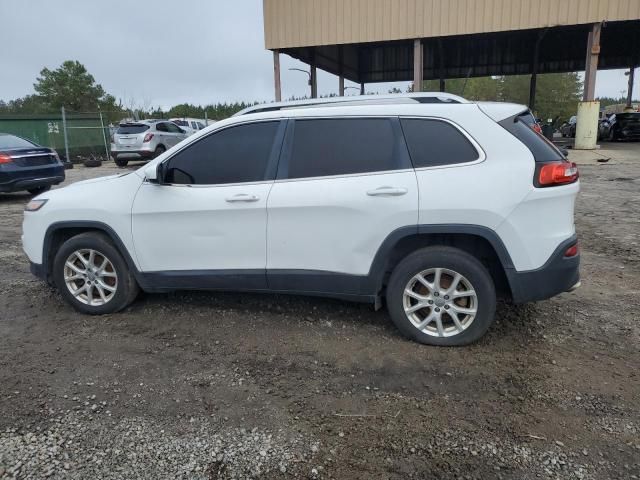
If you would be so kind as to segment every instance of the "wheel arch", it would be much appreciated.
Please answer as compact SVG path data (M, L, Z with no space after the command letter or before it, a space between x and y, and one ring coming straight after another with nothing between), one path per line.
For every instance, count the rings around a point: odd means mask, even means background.
M471 254L480 260L487 268L495 284L496 290L500 296L511 299L513 291L509 276L514 270L513 262L504 244L498 235L492 230L486 227L475 225L451 224L449 225L420 225L412 227L404 227L396 230L387 237L375 255L369 274L373 287L378 294L382 293L395 266L404 258L411 253L421 248L432 246L452 246Z
M48 282L50 281L53 262L58 249L69 239L79 234L91 232L96 232L101 233L108 237L125 260L128 267L139 283L140 277L139 272L135 263L129 252L119 236L110 226L101 222L93 221L66 221L51 224L46 231L43 244L42 266Z

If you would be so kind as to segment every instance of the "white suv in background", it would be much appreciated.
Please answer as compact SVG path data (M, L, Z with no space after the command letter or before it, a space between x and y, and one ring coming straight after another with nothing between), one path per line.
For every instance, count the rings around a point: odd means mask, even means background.
M130 160L147 160L158 156L185 139L189 134L183 129L171 121L157 120L145 120L120 124L113 136L111 146L111 155L118 166L126 166Z
M196 289L291 293L333 297L387 306L392 320L406 337L431 345L462 345L479 339L492 324L498 295L516 303L545 299L579 285L579 256L573 216L579 185L576 166L520 118L529 111L522 105L470 102L455 96L437 93L290 102L253 107L195 134L135 172L79 182L34 198L25 211L23 243L34 273L54 284L74 308L93 315L115 312L131 304L140 289L149 292Z

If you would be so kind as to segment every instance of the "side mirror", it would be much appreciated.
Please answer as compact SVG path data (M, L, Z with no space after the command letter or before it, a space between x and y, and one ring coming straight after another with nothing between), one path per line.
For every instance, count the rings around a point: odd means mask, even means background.
M163 183L164 175L164 163L157 163L159 164L151 165L147 166L144 170L144 175L146 180L152 183L156 183L161 184Z

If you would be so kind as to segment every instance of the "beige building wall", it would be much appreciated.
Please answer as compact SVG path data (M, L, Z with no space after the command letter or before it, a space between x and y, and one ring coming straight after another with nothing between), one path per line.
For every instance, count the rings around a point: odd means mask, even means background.
M264 0L265 47L271 49L395 40L526 29L553 26L640 19L640 0Z

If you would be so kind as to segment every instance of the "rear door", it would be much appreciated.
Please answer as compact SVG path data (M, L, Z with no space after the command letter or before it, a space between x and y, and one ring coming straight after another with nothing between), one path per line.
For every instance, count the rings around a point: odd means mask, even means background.
M327 118L290 120L276 181L271 191L268 202L267 263L269 287L279 290L316 291L348 293L353 284L338 286L339 279L351 279L368 274L375 254L387 236L398 228L418 225L418 193L415 173L410 163L397 118L369 118Z
M163 145L167 149L171 148L174 144L172 135L170 135L167 122L157 122L155 125L156 132L155 135L159 138L157 143Z
M182 129L175 124L171 122L167 122L167 127L171 140L171 147L177 144L181 141L188 136Z

